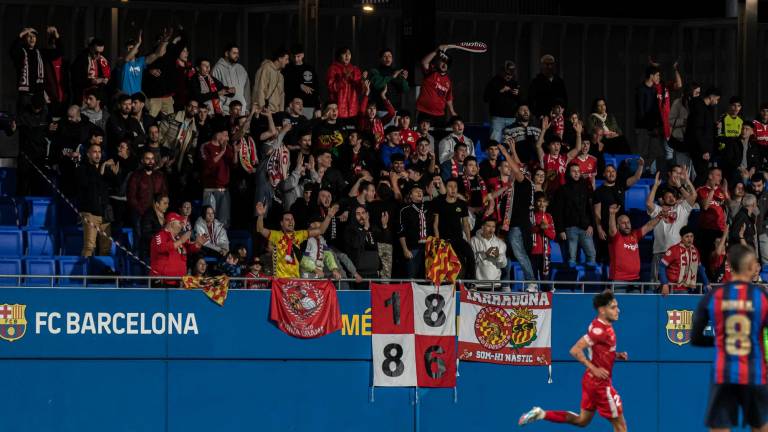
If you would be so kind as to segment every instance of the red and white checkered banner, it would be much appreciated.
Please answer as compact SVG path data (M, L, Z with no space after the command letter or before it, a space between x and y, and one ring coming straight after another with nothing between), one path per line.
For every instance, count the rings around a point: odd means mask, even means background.
M371 288L372 318L373 386L432 387L456 387L456 355L455 288L451 285L436 286L411 283L393 284L375 284Z
M551 365L551 357L552 293L494 293L464 290L461 293L461 304L459 338L459 356L460 360L519 365Z

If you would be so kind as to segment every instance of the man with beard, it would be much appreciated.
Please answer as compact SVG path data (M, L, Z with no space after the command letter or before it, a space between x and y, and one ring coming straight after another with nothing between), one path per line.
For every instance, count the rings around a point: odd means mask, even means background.
M613 286L614 291L621 290L638 290L636 283L640 281L640 258L639 241L659 223L663 217L661 213L657 215L639 229L633 230L629 216L623 214L617 217L619 206L614 204L609 207L610 267L609 280L623 283Z
M517 110L517 119L513 126L505 127L502 131L504 142L510 149L514 148L523 163L526 163L535 160L536 156L535 145L542 131L539 127L535 126L533 121L531 121L531 114L527 104L521 104Z
M395 69L393 66L393 51L389 48L384 48L379 53L379 57L380 61L379 65L371 70L370 77L371 86L373 91L372 100L379 107L383 107L386 103L379 97L386 88L389 99L396 110L399 109L402 101L402 95L407 94L409 90L408 77L408 71L405 69ZM385 112L379 111L378 116L383 117Z
M520 101L520 86L516 79L516 66L514 62L508 60L504 62L504 67L502 72L492 78L485 87L483 98L489 105L489 111L491 127L490 139L499 142L502 138L502 129L512 126L515 122L515 117Z
M136 244L139 244L140 230L139 224L144 213L152 207L152 202L154 195L159 194L168 195L168 188L165 176L161 171L156 169L156 161L153 151L147 151L142 154L141 166L130 175L127 188L127 196L128 206L132 214Z
M368 211L362 207L357 207L354 214L354 218L348 225L344 233L344 250L354 265L359 275L365 278L375 278L379 277L379 270L381 265L377 243L378 229L372 227ZM388 221L388 213L383 213L381 220L385 230L387 229Z
M116 147L122 139L129 139L133 150L137 145L136 139L143 134L143 130L138 120L132 116L132 101L130 96L126 95L119 95L117 99L117 112L108 119L106 126L106 131L107 143L109 150L109 154L115 154Z
M85 92L85 96L81 110L81 115L87 119L91 123L102 130L106 130L107 126L107 122L110 116L108 111L103 109L101 103L101 97L99 93L95 91L90 90Z
M93 256L95 251L97 255L108 255L111 245L109 220L105 221L105 211L109 205L108 186L104 176L104 168L100 166L102 152L100 145L92 144L88 149L86 162L80 166L78 173L79 197L78 206L83 222L83 229L84 241L81 256L86 257Z
M423 119L429 119L433 126L439 127L443 122L447 107L450 117L458 116L453 105L453 85L448 73L450 67L451 59L447 54L447 50L453 48L453 45L440 45L435 52L431 52L422 59L421 64L424 77L420 93L416 103L419 123Z
M173 120L179 127L173 128L169 122L160 122L161 138L161 144L165 147L170 148L171 156L168 165L173 185L173 189L179 191L185 198L189 193L187 186L192 178L192 172L195 161L195 155L198 144L198 131L195 118L198 113L200 103L192 98L187 104L184 110L175 113Z
M295 222L293 216L290 212L284 212L281 219L279 231L264 228L264 218L267 209L262 202L258 202L255 208L258 217L256 231L269 241L273 249L273 262L274 276L278 278L299 278L299 270L300 248L301 243L310 237L316 237L324 234L338 209L336 205L331 207L319 227L306 230L295 231Z
M230 90L221 97L222 114L229 115L229 105L231 101L236 100L240 102L245 109L251 106L250 101L250 91L251 87L248 74L244 66L238 63L239 57L239 47L234 44L230 44L225 47L224 56L217 61L212 71L211 75L219 81Z
M638 167L636 173L632 177L626 178L627 177L618 178L618 173L616 169L613 165L607 165L603 171L604 183L595 190L593 197L593 215L597 232L597 254L601 262L606 263L609 257L607 246L608 246L608 219L610 206L615 204L622 208L624 207L625 191L637 182L640 178L642 174L644 164L638 162Z
M400 210L399 217L399 241L405 261L406 269L405 277L416 279L420 279L424 278L424 255L427 238L431 233L429 225L429 213L423 201L423 190L418 184L414 184L411 188L408 194L409 199L405 206Z
M149 151L153 153L155 157L155 168L161 170L165 173L168 173L168 168L174 162L170 160L171 152L169 148L160 145L160 133L157 125L151 125L147 130L147 142L139 147L139 153L143 153Z

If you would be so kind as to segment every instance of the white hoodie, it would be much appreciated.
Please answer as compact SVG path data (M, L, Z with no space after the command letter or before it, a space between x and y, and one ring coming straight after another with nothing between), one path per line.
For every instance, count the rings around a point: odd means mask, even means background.
M250 109L250 95L251 87L248 74L244 66L239 63L233 64L221 57L214 66L211 75L217 79L226 87L235 87L235 93L233 97L221 96L220 98L223 115L229 115L229 103L233 100L239 101L243 104L242 111L243 115L247 114Z
M496 281L500 280L501 274L501 269L505 268L507 264L506 248L506 244L495 235L488 239L483 238L478 230L475 236L471 239L470 244L475 255L476 267L476 279L481 280L491 280ZM498 257L494 258L487 255L486 252L490 247L497 247L499 252Z

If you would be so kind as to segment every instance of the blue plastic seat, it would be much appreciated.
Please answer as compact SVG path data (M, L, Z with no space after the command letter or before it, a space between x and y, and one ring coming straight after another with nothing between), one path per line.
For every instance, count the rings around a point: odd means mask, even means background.
M60 255L77 255L81 254L84 240L82 227L78 226L70 226L62 228L60 236Z
M9 257L7 258L0 258L0 274L5 275L18 275L22 274L22 261L18 258ZM20 278L16 277L0 277L0 286L16 286L20 285Z
M38 276L52 276L56 275L56 262L53 258L39 257L29 257L24 259L24 271L25 275ZM52 286L52 282L53 278L32 278L26 277L24 283L28 286Z
M611 157L608 157L607 155L605 156L604 157L604 161L606 166L611 165L615 168L617 168L617 163L615 158Z
M564 262L561 248L559 243L555 241L550 241L550 263L562 263Z
M46 227L51 228L57 225L56 214L56 207L50 197L25 197L27 218L25 226L30 227L39 228Z
M10 227L0 227L0 256L12 257L21 256L23 253L23 242L21 229Z
M57 264L57 273L60 277L57 281L56 285L61 286L74 286L79 287L85 285L85 280L82 278L68 278L64 276L83 276L87 275L87 259L79 256L61 256L56 258Z
M55 237L49 230L41 229L33 229L25 228L24 231L26 239L27 252L26 256L50 256L54 255L56 250L55 245Z
M19 227L21 223L23 209L21 203L16 199L12 197L0 197L0 226L8 226Z
M639 185L635 185L629 189L625 193L625 210L638 209L642 210L646 208L645 201L650 192L650 191L647 185L637 186Z

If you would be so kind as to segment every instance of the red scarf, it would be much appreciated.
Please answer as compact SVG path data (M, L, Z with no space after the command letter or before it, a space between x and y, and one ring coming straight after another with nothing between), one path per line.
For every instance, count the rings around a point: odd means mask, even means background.
M205 76L199 75L201 90L201 92L205 92L207 85L207 91L216 95L210 100L215 114L222 114L222 110L220 101L217 94L218 90L215 82L210 75Z
M36 76L33 83L40 84L44 84L44 63L40 51L37 49L30 50L26 48L22 48L23 55L21 76L20 77L18 85L18 91L26 92L30 91L32 80L30 76L29 51L37 57L37 65Z
M467 196L467 200L471 202L471 196L472 192L471 187L471 179L465 174L463 177L464 187L465 192L466 190ZM487 195L487 188L485 183L483 179L478 175L474 177L478 180L480 188L482 197L482 202L485 202Z
M670 108L670 96L669 92L667 88L661 84L656 84L655 87L657 95L657 99L659 106L659 111L661 116L663 133L666 140L671 136L671 129L669 120Z

